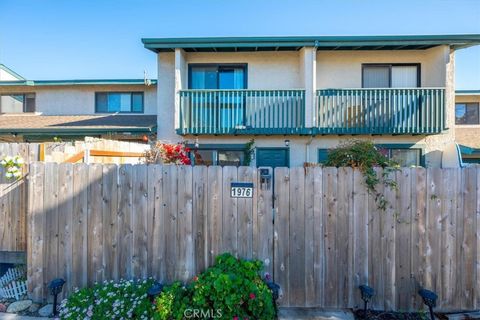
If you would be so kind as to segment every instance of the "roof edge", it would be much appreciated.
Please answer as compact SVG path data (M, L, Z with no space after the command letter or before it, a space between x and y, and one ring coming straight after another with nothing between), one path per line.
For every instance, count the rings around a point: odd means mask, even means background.
M0 69L4 70L5 71L16 78L20 80L26 80L26 79L11 69L6 66L7 65L1 64L0 65Z
M145 80L143 79L80 79L76 80L31 80L9 81L0 81L0 86L63 86L86 85L146 85ZM148 79L151 85L157 85L157 80L155 79Z

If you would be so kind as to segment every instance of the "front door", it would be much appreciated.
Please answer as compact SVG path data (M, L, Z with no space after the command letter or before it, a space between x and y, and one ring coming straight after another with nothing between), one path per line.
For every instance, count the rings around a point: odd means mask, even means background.
M270 167L274 168L279 167L289 167L289 148L257 148L256 156L257 162L257 167Z

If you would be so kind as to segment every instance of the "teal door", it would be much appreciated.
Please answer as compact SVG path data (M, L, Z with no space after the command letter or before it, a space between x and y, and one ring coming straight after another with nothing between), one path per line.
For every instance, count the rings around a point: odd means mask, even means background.
M271 168L280 167L289 167L289 148L257 148L256 156L257 162L257 167L273 167Z

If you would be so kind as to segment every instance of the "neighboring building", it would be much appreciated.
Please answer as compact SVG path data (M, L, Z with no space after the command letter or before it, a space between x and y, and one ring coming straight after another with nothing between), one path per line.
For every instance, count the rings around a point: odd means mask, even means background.
M156 81L149 81L147 86L144 79L123 80L46 80L34 81L26 80L3 65L0 66L0 140L7 141L35 141L50 140L54 137L65 139L83 138L84 136L103 137L125 140L140 140L146 135L155 135L157 122L156 91Z
M204 164L245 164L245 147L250 139L255 139L255 158L253 163L259 166L300 166L306 162L321 162L326 156L327 150L348 139L372 139L403 165L441 166L442 150L455 142L455 93L454 64L455 50L479 44L480 35L439 35L432 36L251 37L243 38L179 38L143 39L144 46L157 54L158 66L157 107L158 111L158 139L172 142L186 141L199 147L194 161Z
M456 90L455 109L455 127L456 141L460 146L463 162L468 163L475 163L480 164L480 90Z

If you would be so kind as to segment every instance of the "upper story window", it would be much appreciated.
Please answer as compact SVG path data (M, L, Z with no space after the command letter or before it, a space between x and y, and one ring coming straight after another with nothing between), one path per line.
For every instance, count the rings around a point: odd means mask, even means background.
M30 93L28 94L22 94L0 95L0 113L18 113L31 112L35 112L35 93Z
M362 64L362 88L411 88L420 87L420 64Z
M477 125L480 124L479 111L479 103L456 103L455 108L455 123L460 125L465 124Z
M95 111L98 113L113 113L117 112L122 113L144 113L144 92L97 92L95 95Z
M247 89L247 66L244 64L189 64L189 89Z

